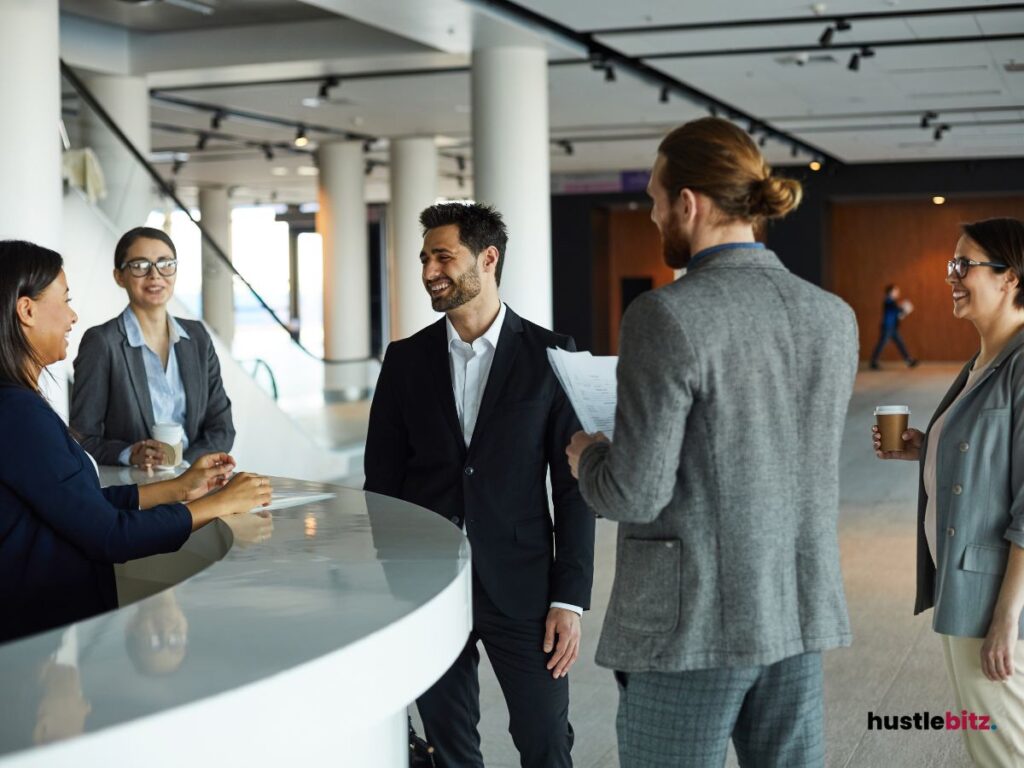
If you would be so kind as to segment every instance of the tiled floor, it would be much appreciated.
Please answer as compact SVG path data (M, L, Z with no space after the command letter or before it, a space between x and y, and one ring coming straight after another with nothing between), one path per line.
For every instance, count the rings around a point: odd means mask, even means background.
M854 639L853 647L825 654L826 734L828 768L957 768L971 765L957 735L941 731L867 731L867 713L901 714L922 711L943 713L954 704L947 682L939 643L930 626L930 614L912 617L914 586L914 527L917 484L916 465L899 462L881 462L873 458L869 438L873 406L880 403L908 403L914 412L910 423L921 426L926 421L958 369L948 365L923 365L913 371L895 367L879 372L865 371L859 376L845 431L841 467L840 546ZM571 676L571 718L576 734L574 761L583 768L612 768L618 765L614 728L617 695L611 673L593 664L593 655L613 576L615 524L599 521L593 609L584 617L584 651ZM481 665L482 709L481 731L487 768L511 768L519 762L507 731L507 714L494 676L485 660Z

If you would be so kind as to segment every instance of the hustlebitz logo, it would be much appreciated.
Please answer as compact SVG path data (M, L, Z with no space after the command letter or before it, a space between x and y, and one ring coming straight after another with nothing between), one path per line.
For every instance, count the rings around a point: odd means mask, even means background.
M932 714L926 711L909 714L883 715L868 712L868 730L936 730L959 731L997 731L997 725L991 721L991 716L962 710L958 714L948 710L943 714Z

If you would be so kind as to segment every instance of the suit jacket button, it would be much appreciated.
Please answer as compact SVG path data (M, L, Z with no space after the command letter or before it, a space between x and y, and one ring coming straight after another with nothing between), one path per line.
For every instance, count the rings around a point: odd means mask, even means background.
M472 476L474 473L474 468L471 466L467 466L464 471L465 475L468 476Z
M952 488L952 493L955 495L961 495L963 490L961 485L959 484L954 484Z
M960 452L964 453L968 451L969 447L969 443L967 442L962 442L959 444L959 448Z
M460 523L460 518L458 515L454 515L450 517L451 522L457 525L461 524Z
M949 527L947 531L947 533L949 537L953 537L955 534L955 530L953 527Z

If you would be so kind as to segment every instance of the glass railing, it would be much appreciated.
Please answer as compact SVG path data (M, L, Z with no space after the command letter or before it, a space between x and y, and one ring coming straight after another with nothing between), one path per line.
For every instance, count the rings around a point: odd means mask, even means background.
M335 360L324 356L322 321L322 254L316 233L299 236L297 259L289 259L289 225L275 219L285 206L253 205L235 207L232 213L232 255L205 229L196 206L196 189L179 188L172 182L181 163L188 159L187 150L141 154L73 70L62 63L65 186L85 199L106 234L102 243L82 244L107 250L92 261L109 278L111 289L100 312L87 319L101 322L119 313L127 299L112 282L113 245L123 232L142 224L162 229L170 235L178 252L179 267L175 287L175 304L171 311L202 318L203 257L212 258L231 275L233 334L225 341L233 357L283 409L300 411L322 405L327 400L349 400L367 396L379 369L378 357ZM292 295L291 282L298 279L299 302ZM101 283L101 276L95 276L89 284ZM382 302L373 305L380 314ZM379 328L384 318L372 325Z

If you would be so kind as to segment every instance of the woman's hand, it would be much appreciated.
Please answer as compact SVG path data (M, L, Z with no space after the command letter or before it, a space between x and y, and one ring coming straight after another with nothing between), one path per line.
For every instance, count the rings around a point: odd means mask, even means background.
M984 675L990 680L996 682L1002 682L1010 678L1015 673L1014 654L1018 639L1019 627L1017 621L1002 618L994 617L981 648L981 665Z
M132 445L129 460L130 464L137 467L147 467L162 464L165 457L164 452L163 444L158 441L151 439L147 439L138 442Z
M906 448L901 451L882 451L880 434L877 425L872 425L873 448L877 457L886 460L894 459L915 461L920 459L922 442L925 434L915 428L908 428L902 435Z
M187 504L193 516L193 531L215 518L246 512L270 504L272 493L272 487L267 477L245 472L236 474L219 492L198 499Z
M183 502L189 502L202 497L212 490L227 484L236 465L235 461L228 453L214 453L204 455L195 461L177 480L181 488L181 494Z

